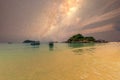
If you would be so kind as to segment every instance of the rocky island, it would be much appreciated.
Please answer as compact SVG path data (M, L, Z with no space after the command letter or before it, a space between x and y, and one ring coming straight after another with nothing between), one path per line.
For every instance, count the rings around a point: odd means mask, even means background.
M64 42L69 43L77 43L75 42L86 43L94 42L99 43L105 43L109 41L101 40L96 40L94 37L90 36L86 37L81 34L77 34L75 35L74 35L71 37L66 41Z

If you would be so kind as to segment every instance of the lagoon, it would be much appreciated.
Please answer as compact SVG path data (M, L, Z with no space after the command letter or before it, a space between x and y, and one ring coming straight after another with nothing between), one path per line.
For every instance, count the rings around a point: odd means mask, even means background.
M118 42L112 42L108 43L85 43L77 44L79 43L74 44L56 43L55 42L54 47L49 47L49 45L47 44L42 44L39 46L31 46L28 44L9 44L1 43L0 46L0 80L120 80L120 43Z

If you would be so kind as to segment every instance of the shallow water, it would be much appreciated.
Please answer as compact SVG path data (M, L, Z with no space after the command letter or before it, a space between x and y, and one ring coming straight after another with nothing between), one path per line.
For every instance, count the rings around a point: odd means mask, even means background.
M50 47L46 44L42 44L39 46L34 47L26 44L0 44L0 80L120 80L120 43L114 42L116 43L93 44L95 43L86 44L69 44L57 43L53 46L55 47Z

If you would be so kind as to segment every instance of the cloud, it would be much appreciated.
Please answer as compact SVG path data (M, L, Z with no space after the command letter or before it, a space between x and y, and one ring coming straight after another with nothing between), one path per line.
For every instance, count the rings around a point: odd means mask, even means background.
M81 26L83 27L94 23L108 20L117 16L120 16L120 8L116 9L112 11L105 13L99 16L95 16L86 20L81 22L80 25Z
M115 29L120 32L120 20L116 22L115 25Z
M114 28L114 24L107 24L109 25L100 26L95 28L89 29L88 29L81 31L81 33L86 34L96 33L103 32L116 30Z
M22 1L10 0L12 1L7 0L3 0L1 1L0 2L1 5L0 10L1 12L0 17L1 15L0 22L0 40L12 40L16 41L16 39L20 41L26 39L40 39L41 41L48 40L60 40L60 41L64 40L73 35L78 33L89 34L96 34L104 32L105 33L109 31L113 31L114 32L118 31L119 34L120 28L120 4L120 0L76 0L77 1L82 1L82 3L74 3L75 0L37 0L36 1L30 0ZM64 8L60 8L61 4ZM117 34L112 35L113 36Z

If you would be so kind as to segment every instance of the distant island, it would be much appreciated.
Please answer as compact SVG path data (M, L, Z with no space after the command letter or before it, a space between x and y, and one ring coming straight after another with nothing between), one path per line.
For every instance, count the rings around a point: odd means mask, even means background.
M23 43L27 43L28 45L28 43L32 45L32 46L39 45L40 45L40 41L29 40L25 40L24 42L23 40Z
M64 42L69 43L76 43L74 42L87 43L93 42L100 43L107 43L109 41L101 40L96 40L94 37L90 36L86 37L81 34L77 34L75 35L74 35L71 37L66 41Z
M100 39L101 40L96 40L94 37L90 36L84 36L81 34L78 34L74 35L68 39L69 40L62 42L65 43L63 42L68 43L93 43L91 42L98 43L107 43L108 41ZM26 40L22 42L25 43L30 43L32 46L32 44L36 45L40 44L40 41L30 40ZM55 43L59 43L56 41L54 42L49 42L49 44L53 43L51 44Z
M23 43L31 43L36 41L33 40L27 40L23 41Z

